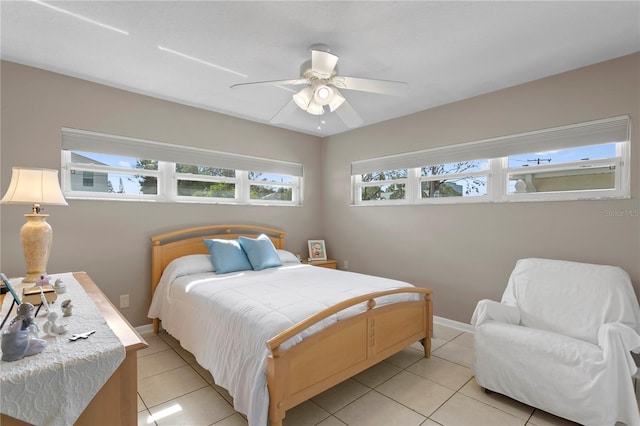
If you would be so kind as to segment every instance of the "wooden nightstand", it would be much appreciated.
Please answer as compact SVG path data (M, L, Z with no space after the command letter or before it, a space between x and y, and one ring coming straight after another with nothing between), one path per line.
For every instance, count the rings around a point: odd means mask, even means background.
M329 259L327 260L323 260L311 261L303 260L302 263L307 264L314 266L322 267L332 269L337 269L337 262L338 261Z

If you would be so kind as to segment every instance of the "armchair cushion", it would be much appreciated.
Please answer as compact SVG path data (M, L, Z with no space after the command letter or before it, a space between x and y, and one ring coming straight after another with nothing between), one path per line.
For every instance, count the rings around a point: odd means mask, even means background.
M611 391L615 386L605 377L603 351L596 345L548 331L492 321L482 325L475 330L473 366L476 382L484 388L503 394L529 405L585 425L602 426L615 424L616 411L607 412L613 401ZM607 407L607 411L603 410L603 406Z
M555 332L597 344L597 331L602 324L610 322L620 322L633 328L636 332L640 333L640 311L628 274L620 268L613 266L589 264L559 260L539 259L520 259L509 279L507 286L502 298L502 302L520 308L520 325Z

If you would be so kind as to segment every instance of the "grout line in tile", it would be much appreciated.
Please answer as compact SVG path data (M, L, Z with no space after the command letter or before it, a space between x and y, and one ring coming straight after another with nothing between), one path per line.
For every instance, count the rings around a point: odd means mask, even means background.
M206 388L210 386L208 383L207 385L190 391L185 393L169 399L152 406L147 406L146 402L145 404L149 412L151 408L154 408L167 403L183 397Z
M465 365L458 362L456 362L438 355L432 353L432 356L436 357L440 359L456 365L459 366L469 369L471 369L472 368L467 365Z
M409 410L441 426L441 424L432 419L431 416L439 410L454 396L460 392L460 390L472 380L474 380L474 375L456 390L452 389L454 392L428 416L425 415L378 391L377 388L395 377L402 372L406 372L412 375L441 386L440 384L428 378L419 375L408 370L412 366L424 358L420 358L403 368L393 364L393 366L399 368L399 371L387 378L382 382L378 384L373 388L353 378L351 378L368 389L366 392L339 409L344 409L362 398L371 392L375 392L385 398L391 400ZM184 396L207 387L211 387L217 393L233 408L233 404L218 391L218 385L208 383L207 378L197 370L194 366L197 362L193 363L189 363L185 358L181 356L174 346L170 345L166 342L169 347L164 350L172 350L194 370L199 376L205 380L207 386L188 392L185 394L160 403L152 407L154 407ZM431 352L431 356L465 368L470 368L469 366L458 363L437 355L433 353L465 333L462 331L446 341L436 349ZM338 422L345 423L336 416L335 413L329 413L329 415L316 423L316 425L326 420L333 416ZM474 400L490 407L509 414L505 411L477 399L470 397ZM532 425L531 420L535 412L535 408L525 421L525 425ZM150 416L150 408L141 396L138 394L143 403ZM236 413L241 415L246 421L246 416L234 410L234 413L224 419L231 417ZM308 400L312 403L325 411L324 409L311 400ZM410 348L418 352L420 352L418 349ZM174 369L170 369L163 372L170 371Z
M143 378L142 379L138 379L138 382L142 380L145 380L158 375L162 374L179 369L180 368L185 367L185 365L182 365L180 366L159 372ZM190 366L188 363L187 366Z
M516 417L515 415L496 406L485 402L470 395L461 394L468 398L473 399L473 400L484 404L495 409L510 415ZM525 425L530 421L534 414L537 409L526 404L519 402L522 404L532 408L532 411L526 419L520 419L525 421ZM465 386L472 381L475 380L475 376L473 376L455 393L458 393ZM508 399L509 397L504 396ZM484 389L481 391L484 392ZM495 394L502 395L497 393ZM520 402L515 400L513 401Z

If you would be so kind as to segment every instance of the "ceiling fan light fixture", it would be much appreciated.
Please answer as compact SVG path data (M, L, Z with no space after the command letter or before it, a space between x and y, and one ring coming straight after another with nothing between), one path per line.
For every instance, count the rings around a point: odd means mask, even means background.
M316 87L314 93L313 98L315 102L321 105L326 105L330 103L333 99L335 94L334 90L330 87L324 84L323 84Z
M328 87L324 86L323 86L319 88L316 93L320 99L324 100L330 97L330 91Z
M311 87L305 87L297 93L293 95L293 99L297 106L303 110L307 110L311 102L313 94L313 91Z
M325 111L323 106L314 102L311 102L306 110L309 114L316 115L320 115L324 114Z

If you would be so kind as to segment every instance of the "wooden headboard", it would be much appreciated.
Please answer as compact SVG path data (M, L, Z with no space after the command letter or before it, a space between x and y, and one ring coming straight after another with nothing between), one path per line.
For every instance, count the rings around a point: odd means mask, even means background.
M277 249L285 249L284 237L285 233L277 229L251 225L212 225L183 229L151 237L152 244L152 251L151 290L153 295L164 270L169 263L176 258L191 254L209 254L203 239L236 239L240 236L251 237L255 238L261 234L267 235Z

